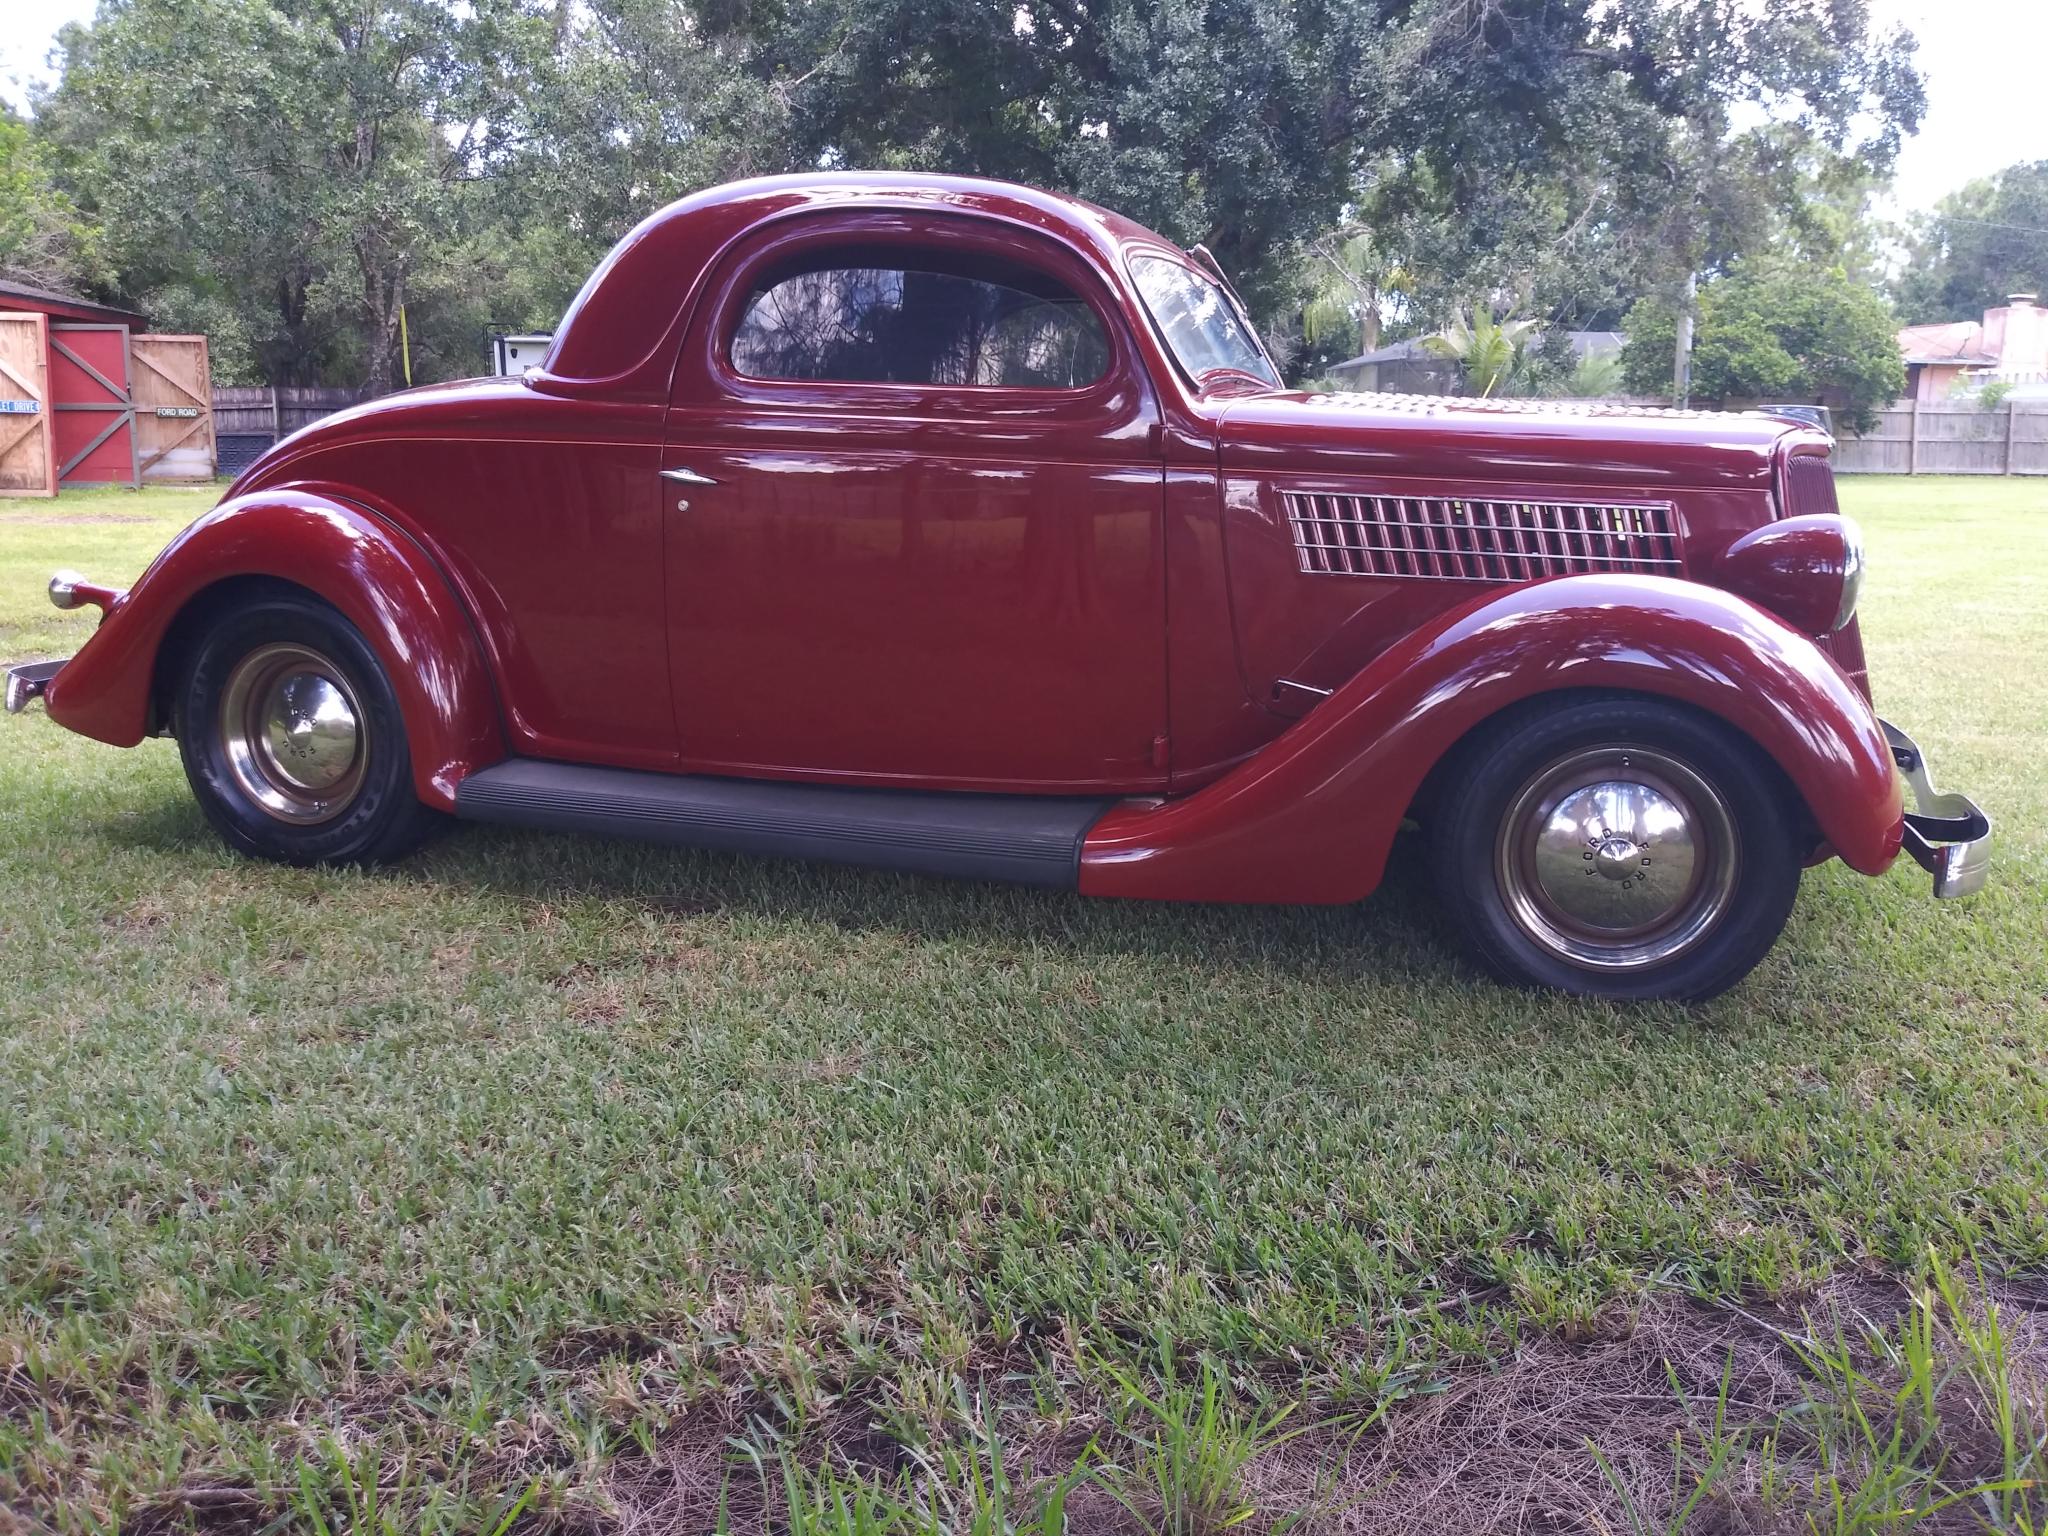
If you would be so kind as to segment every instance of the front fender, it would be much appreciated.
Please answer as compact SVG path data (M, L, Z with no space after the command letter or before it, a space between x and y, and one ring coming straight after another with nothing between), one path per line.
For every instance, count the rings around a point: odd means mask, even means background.
M1797 788L1833 851L1863 874L1881 873L1898 853L1902 835L1902 792L1890 751L1869 703L1814 642L1743 598L1673 577L1580 574L1480 596L1392 646L1264 750L1187 799L1158 804L1128 803L1098 821L1083 846L1080 889L1093 895L1246 902L1348 902L1367 896L1379 880L1394 836L1427 773L1459 739L1488 717L1533 695L1567 689L1626 690L1680 701L1724 719L1764 749Z
M44 701L51 717L70 730L119 746L135 746L149 729L150 695L159 652L178 615L207 589L235 577L268 577L304 587L334 606L363 634L386 668L405 720L415 786L424 802L449 810L460 779L506 756L496 697L475 634L449 583L428 556L406 536L343 501L296 492L262 491L221 503L177 536L128 592L114 603L94 635L51 681Z

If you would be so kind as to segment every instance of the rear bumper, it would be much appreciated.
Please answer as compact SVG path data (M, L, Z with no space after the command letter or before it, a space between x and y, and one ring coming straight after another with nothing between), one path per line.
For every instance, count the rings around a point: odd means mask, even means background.
M1988 816L1967 796L1934 788L1924 754L1914 741L1890 722L1879 721L1901 775L1913 795L1916 808L1905 813L1903 849L1933 875L1933 892L1938 899L1972 894L1987 882L1993 828Z
M43 696L51 680L66 663L65 659L18 664L8 668L6 674L4 704L7 713L20 713L33 701Z

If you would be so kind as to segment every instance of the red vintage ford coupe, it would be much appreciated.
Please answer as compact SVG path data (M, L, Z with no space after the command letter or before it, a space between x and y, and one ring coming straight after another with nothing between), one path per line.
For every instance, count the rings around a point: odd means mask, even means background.
M125 593L62 574L52 599L106 610L75 658L13 669L8 707L39 697L62 726L119 746L170 732L210 821L243 851L293 862L390 859L442 814L1135 897L1278 903L1355 903L1375 889L1403 821L1419 821L1443 903L1482 961L1505 978L1603 996L1704 998L1741 979L1781 932L1803 867L1831 855L1876 876L1906 847L1949 896L1983 883L1990 824L1966 798L1935 792L1913 742L1873 714L1855 612L1863 560L1857 529L1838 512L1826 435L1771 416L1288 391L1215 263L1096 206L1019 187L938 176L818 175L737 183L678 201L628 234L581 291L543 364L523 376L416 389L328 418L273 447Z

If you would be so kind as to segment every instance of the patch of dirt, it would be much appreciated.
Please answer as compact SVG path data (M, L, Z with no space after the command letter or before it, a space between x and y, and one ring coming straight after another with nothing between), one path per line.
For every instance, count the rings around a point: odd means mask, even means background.
M1897 1380L1871 1339L1896 1334L1911 1300L1896 1282L1861 1278L1832 1285L1805 1307L1717 1306L1661 1295L1589 1340L1535 1339L1506 1361L1451 1372L1363 1429L1334 1419L1257 1454L1244 1470L1239 1491L1255 1512L1230 1529L1297 1536L1604 1535L1643 1527L1707 1536L1788 1536L1805 1529L1817 1461L1813 1445L1786 1415L1816 1390L1791 1339L1845 1340L1874 1383L1865 1405L1883 1422ZM707 1394L679 1412L649 1454L619 1455L559 1502L521 1517L519 1531L577 1536L778 1536L786 1524L782 1468L771 1451L756 1459L743 1448L779 1417L766 1399L740 1390ZM1100 1454L1131 1466L1136 1448L1112 1434L1109 1404L1072 1387L1055 1423L1037 1420L1011 1384L1029 1381L1032 1362L1022 1348L978 1356L967 1373L967 1400L1007 1404L1000 1418L1013 1483L1069 1471L1094 1441ZM919 1475L920 1463L885 1427L906 1422L884 1379L841 1395L808 1421L793 1451L799 1463L886 1482ZM280 1514L248 1489L195 1483L137 1512L129 1531L251 1536ZM1999 1306L2015 1385L2039 1416L2048 1397L2048 1288L2010 1279L1986 1287ZM1958 1371L1939 1400L1950 1487L1993 1475L1999 1463L1994 1429ZM547 1359L555 1370L644 1370L663 1350L654 1333L593 1329L562 1338ZM1682 1527L1672 1524L1674 1506L1689 1495L1726 1375L1726 1429L1748 1433L1744 1452ZM1079 1485L1066 1501L1072 1536L1138 1536L1144 1526L1100 1478ZM566 1468L561 1446L539 1425L535 1439L495 1450L506 1462L485 1478L510 1487L542 1467ZM1915 1533L1942 1536L1980 1529L1970 1505L1918 1520ZM1777 1427L1776 1501L1765 1501L1761 1440ZM1288 1424L1318 1419L1313 1404ZM355 1402L348 1418L375 1417Z
M204 1536L258 1536L279 1512L250 1489L233 1485L199 1486L180 1489L138 1512L131 1524L122 1527L134 1536L168 1536L196 1531Z
M706 1532L716 1529L722 1508L730 1532L765 1531L767 1522L763 1483L742 1458L738 1467L728 1438L736 1427L720 1415L690 1414L664 1436L654 1456L614 1465L605 1489L617 1514L604 1528L618 1536L662 1536L682 1532Z
M1891 1375L1870 1347L1870 1330L1896 1335L1910 1298L1895 1282L1857 1281L1834 1285L1805 1308L1721 1307L1667 1297L1648 1303L1623 1335L1586 1343L1536 1340L1503 1364L1458 1374L1435 1396L1408 1401L1348 1445L1330 1435L1307 1436L1253 1463L1245 1482L1262 1513L1313 1512L1292 1529L1362 1536L1420 1536L1424 1533L1605 1533L1638 1529L1629 1508L1663 1531L1693 1487L1726 1380L1726 1430L1748 1432L1747 1450L1682 1528L1699 1536L1773 1536L1807 1529L1804 1505L1764 1501L1762 1436L1808 1398L1814 1385L1790 1339L1849 1340L1862 1368L1889 1390ZM2048 1380L2048 1322L2023 1286L1994 1287L2014 1357L2014 1380L2039 1403ZM1966 1484L1997 1465L1990 1431L1958 1385L1943 1411L1949 1482ZM1776 1445L1779 1490L1807 1491L1819 1466L1810 1445L1787 1433ZM1915 1524L1916 1533L1976 1532L1974 1513L1960 1506Z
M658 1357L667 1347L663 1339L646 1331L621 1327L600 1327L574 1330L559 1336L541 1358L551 1369L570 1370L586 1368L607 1360L617 1360L632 1364Z
M1401 1402L1368 1428L1320 1427L1255 1456L1242 1477L1243 1494L1257 1513L1232 1529L1340 1536L1605 1534L1636 1529L1635 1517L1662 1531L1691 1489L1726 1373L1727 1429L1749 1431L1748 1451L1682 1527L1693 1536L1777 1536L1807 1529L1804 1505L1763 1499L1761 1436L1807 1397L1813 1385L1788 1337L1846 1338L1858 1347L1859 1365L1890 1391L1885 1366L1868 1347L1870 1329L1895 1334L1910 1300L1895 1282L1854 1281L1832 1287L1805 1308L1719 1307L1671 1297L1654 1298L1627 1323L1591 1341L1535 1340L1505 1362L1455 1373L1434 1392ZM772 1463L766 1495L753 1465L733 1449L742 1425L695 1414L664 1440L654 1458L616 1461L605 1482L612 1514L603 1528L623 1536L690 1536L714 1528L722 1496L729 1530L756 1533L777 1530L781 1489ZM2048 1292L2010 1282L1994 1287L2014 1361L2014 1381L2039 1403L2048 1384ZM901 1455L877 1455L875 1406L845 1401L831 1424L813 1425L799 1454L885 1480L908 1465ZM1059 1428L1009 1430L1009 1465L1049 1474L1072 1466L1086 1444L1084 1426L1107 1426L1106 1409L1085 1404ZM1951 1485L1990 1474L1998 1463L1992 1427L1960 1396L1942 1406ZM1084 1485L1068 1499L1069 1530L1077 1536L1117 1536L1140 1525L1105 1487ZM1779 1489L1808 1490L1817 1467L1810 1446L1785 1433L1776 1450ZM1979 1529L1971 1510L1960 1506L1915 1524L1927 1536Z
M1595 1444L1641 1511L1669 1510L1675 1447L1709 1421L1727 1368L1730 1414L1738 1422L1768 1422L1799 1401L1801 1378L1790 1350L1763 1322L1733 1311L1659 1302L1646 1309L1626 1336L1576 1344L1547 1339L1526 1346L1508 1362L1454 1376L1438 1394L1401 1404L1347 1448L1320 1434L1289 1445L1283 1454L1254 1462L1247 1483L1262 1510L1324 1510L1310 1528L1336 1532L1570 1532L1632 1529L1621 1499L1588 1448ZM1708 1523L1701 1530L1751 1528ZM1673 1389L1674 1377L1693 1413Z

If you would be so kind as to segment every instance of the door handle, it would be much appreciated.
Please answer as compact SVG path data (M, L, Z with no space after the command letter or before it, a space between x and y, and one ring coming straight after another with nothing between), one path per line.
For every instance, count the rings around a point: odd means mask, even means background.
M702 475L686 467L677 467L659 471L661 477L681 484L705 487L718 485L716 480Z

